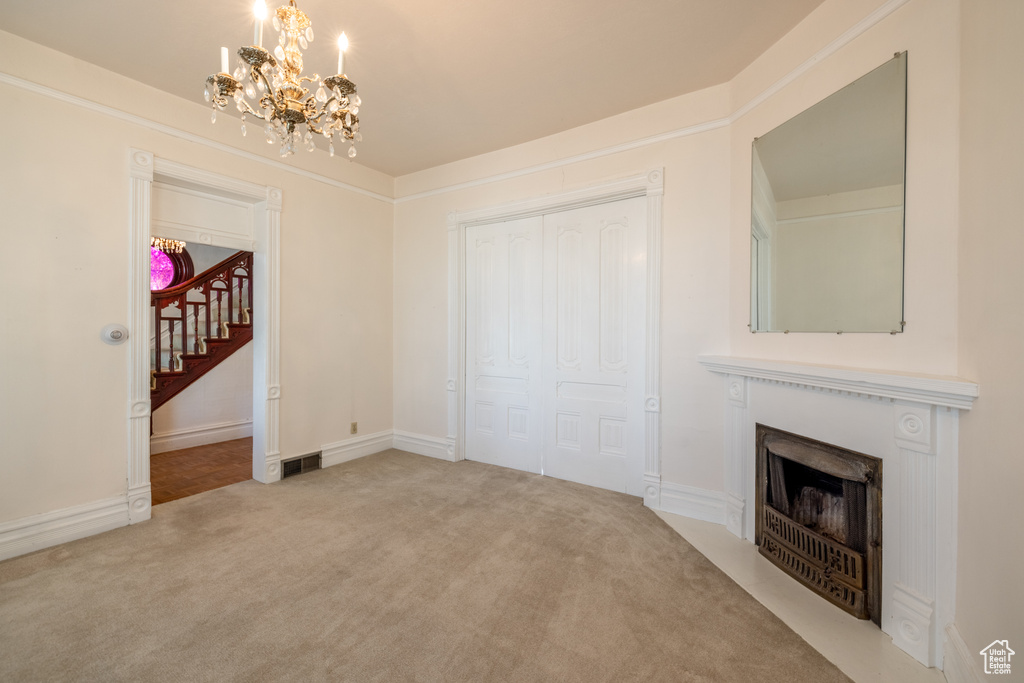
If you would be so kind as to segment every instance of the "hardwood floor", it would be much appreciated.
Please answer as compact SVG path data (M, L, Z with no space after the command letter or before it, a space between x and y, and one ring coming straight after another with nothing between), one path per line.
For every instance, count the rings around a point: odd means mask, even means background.
M152 505L159 504L247 480L252 478L252 437L223 442L152 455L150 460L151 470Z

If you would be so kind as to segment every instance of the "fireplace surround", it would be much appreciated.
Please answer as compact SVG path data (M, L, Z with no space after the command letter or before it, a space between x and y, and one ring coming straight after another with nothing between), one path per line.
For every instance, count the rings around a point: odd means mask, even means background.
M886 559L881 566L879 624L895 645L925 665L941 667L947 630L954 622L956 577L958 422L960 410L969 410L978 395L978 385L958 378L733 357L702 355L697 360L708 370L724 377L724 522L730 532L753 543L756 539L756 425L760 423L881 459L885 472L881 520Z

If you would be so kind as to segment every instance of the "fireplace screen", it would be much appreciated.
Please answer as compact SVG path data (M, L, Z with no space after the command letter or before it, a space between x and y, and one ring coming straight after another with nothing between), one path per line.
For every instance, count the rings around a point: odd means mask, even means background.
M859 618L880 622L881 522L881 460L876 458L757 424L757 457L756 540L762 554L812 589Z

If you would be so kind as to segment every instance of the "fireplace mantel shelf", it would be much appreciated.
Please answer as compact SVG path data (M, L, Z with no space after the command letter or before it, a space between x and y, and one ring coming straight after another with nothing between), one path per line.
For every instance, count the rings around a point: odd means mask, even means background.
M979 394L978 384L953 377L848 368L844 367L713 355L698 355L698 362L708 370L715 373L747 377L760 380L849 393L857 395L917 402L969 411Z

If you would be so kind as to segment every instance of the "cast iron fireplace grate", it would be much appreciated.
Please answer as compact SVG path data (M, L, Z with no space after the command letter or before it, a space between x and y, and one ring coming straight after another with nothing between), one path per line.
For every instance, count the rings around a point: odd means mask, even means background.
M810 588L857 617L880 623L881 535L881 460L873 457L758 424L757 437L756 541L762 554Z

